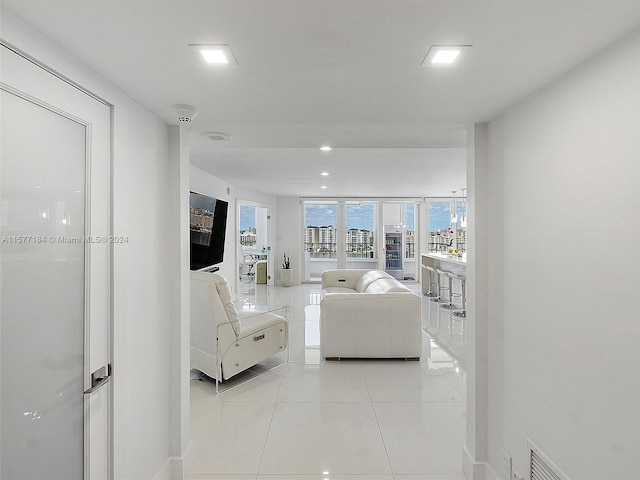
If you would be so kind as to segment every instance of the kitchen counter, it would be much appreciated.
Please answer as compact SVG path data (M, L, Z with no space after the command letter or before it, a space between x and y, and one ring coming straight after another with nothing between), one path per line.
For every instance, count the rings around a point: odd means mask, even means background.
M460 258L456 255L451 255L440 253L430 253L421 255L422 274L421 278L422 288L422 293L425 294L428 290L428 273L425 266L429 266L457 274L462 276L466 276L466 252Z
M466 269L466 253L463 253L462 256L445 254L443 253L430 253L426 254L422 254L423 258L426 257L440 262L444 262L451 263L464 266ZM424 261L421 263L426 264Z

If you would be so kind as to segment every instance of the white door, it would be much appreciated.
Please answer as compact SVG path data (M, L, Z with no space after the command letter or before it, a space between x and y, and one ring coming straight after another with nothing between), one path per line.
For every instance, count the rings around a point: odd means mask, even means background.
M61 79L3 45L1 49L0 97L1 117L0 214L1 254L0 356L0 479L59 479L108 478L110 474L110 384L109 380L110 282L110 108L76 87Z

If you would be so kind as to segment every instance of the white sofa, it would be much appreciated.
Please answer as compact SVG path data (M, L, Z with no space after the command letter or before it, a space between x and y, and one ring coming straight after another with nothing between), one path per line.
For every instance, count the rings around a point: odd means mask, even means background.
M324 358L402 358L418 359L421 355L422 341L421 314L421 298L404 285L383 271L348 269L336 269L322 272L322 292L320 304L321 342L321 353Z
M191 337L190 364L192 369L196 369L219 381L226 380L265 359L285 349L288 341L288 323L287 319L272 312L238 311L231 301L231 293L226 279L218 274L202 272L191 272L191 303Z

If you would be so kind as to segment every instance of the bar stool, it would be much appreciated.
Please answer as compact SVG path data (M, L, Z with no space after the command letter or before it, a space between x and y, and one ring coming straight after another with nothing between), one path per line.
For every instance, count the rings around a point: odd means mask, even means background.
M446 271L442 271L447 280L448 286L447 291L448 289L448 301L439 306L444 309L454 309L455 307L453 300L454 295L460 295L458 294L454 294L453 289L453 279L456 274Z
M449 294L451 290L450 289L450 283L445 282L446 272L437 268L434 268L437 278L438 292L438 296L430 299L433 302L447 304L448 300L450 302ZM451 307L441 306L444 308L449 308Z
M427 297L433 298L438 296L439 289L438 278L437 273L433 267L425 265L421 265L427 272L428 277L427 278L429 288L428 289L427 293L423 294Z
M452 313L452 315L463 318L466 318L466 279L464 276L456 275L457 279L461 282L461 293L459 294L461 301L461 309L455 310Z

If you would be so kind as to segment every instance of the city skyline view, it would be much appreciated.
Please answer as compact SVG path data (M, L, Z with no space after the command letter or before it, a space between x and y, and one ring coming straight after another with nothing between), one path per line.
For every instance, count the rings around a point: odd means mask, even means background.
M373 231L373 211L374 205L370 203L348 205L347 213L347 228L354 228ZM337 205L325 204L327 205L306 205L306 226L335 226ZM428 202L429 224L429 230L444 229L450 226L450 202ZM240 205L240 231L244 231L251 227L256 227L255 216L255 206ZM407 230L414 230L413 221L407 221ZM463 203L458 203L458 214L462 215ZM413 220L413 215L408 215L409 220Z

